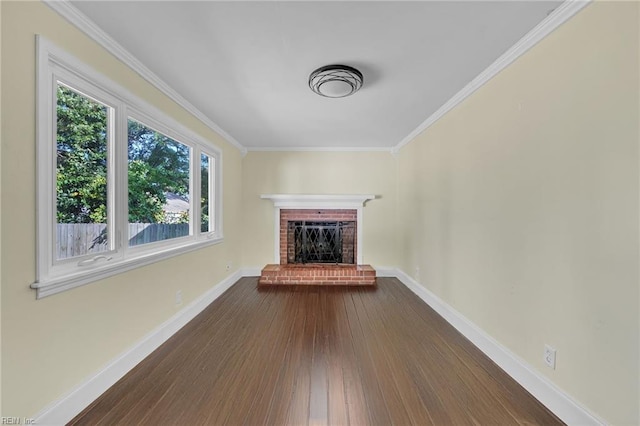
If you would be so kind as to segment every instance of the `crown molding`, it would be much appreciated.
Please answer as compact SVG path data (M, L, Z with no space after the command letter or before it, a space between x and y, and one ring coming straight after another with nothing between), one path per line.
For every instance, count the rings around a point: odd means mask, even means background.
M396 145L390 150L394 154L428 128L481 87L501 71L572 17L589 4L593 0L566 0L542 21L463 88Z
M198 119L209 128L221 136L228 142L239 150L245 156L247 149L228 133L210 119L203 113L148 68L122 46L67 0L43 0L45 4L81 31L159 90Z
M248 152L391 152L393 148L389 147L246 147Z

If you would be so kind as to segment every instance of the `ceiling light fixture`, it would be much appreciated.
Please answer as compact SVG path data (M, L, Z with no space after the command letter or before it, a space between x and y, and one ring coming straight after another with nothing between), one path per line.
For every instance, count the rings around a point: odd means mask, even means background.
M362 87L363 81L363 74L355 68L343 65L328 65L319 68L312 72L309 78L309 87L316 93L322 96L332 98L339 98L348 96L356 92Z

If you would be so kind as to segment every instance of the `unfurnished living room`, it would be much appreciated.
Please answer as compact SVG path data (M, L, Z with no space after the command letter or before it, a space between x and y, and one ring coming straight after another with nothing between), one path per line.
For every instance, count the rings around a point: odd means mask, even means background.
M0 423L52 425L517 425L639 425L640 419L640 3L636 1L137 1L1 0L0 5Z

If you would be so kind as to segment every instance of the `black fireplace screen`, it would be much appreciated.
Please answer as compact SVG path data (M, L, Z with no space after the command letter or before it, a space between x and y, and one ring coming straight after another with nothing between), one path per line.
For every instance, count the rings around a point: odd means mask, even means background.
M355 245L356 223L351 221L335 221L329 222L307 221L288 221L287 263L338 263L355 264Z

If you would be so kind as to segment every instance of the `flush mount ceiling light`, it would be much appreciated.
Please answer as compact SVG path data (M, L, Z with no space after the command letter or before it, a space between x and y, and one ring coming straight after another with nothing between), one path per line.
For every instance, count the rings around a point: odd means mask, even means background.
M341 65L328 65L319 68L312 72L309 78L309 87L316 93L324 97L339 98L348 96L356 92L362 87L363 81L363 77L360 71L352 67Z

